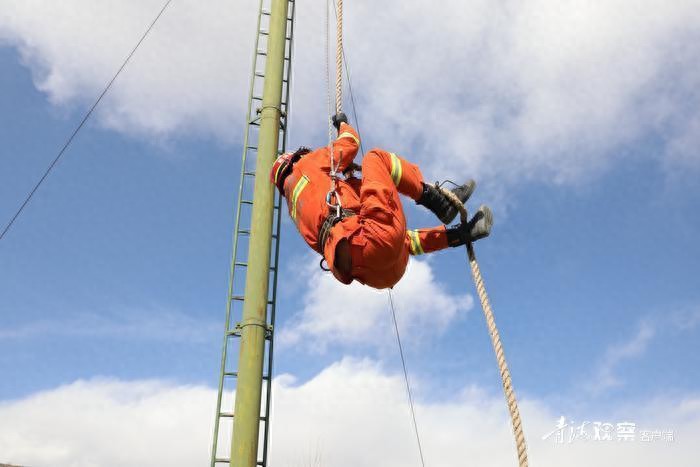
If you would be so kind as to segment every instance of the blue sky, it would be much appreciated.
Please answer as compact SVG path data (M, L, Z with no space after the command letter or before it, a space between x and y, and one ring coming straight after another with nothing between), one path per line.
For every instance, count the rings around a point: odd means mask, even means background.
M421 87L402 74L407 109L383 76L373 76L360 59L352 63L366 145L393 148L426 167L426 179L476 177L480 183L472 205L491 203L497 215L493 235L476 246L519 397L558 416L646 419L642 407L659 403L675 407L696 399L700 380L700 280L699 158L694 127L677 122L698 120L697 67L678 55L677 74L669 77L667 61L659 60L649 79L629 86L620 98L617 87L594 88L615 102L598 115L575 99L571 108L558 87L527 90L527 77L517 86L519 117L514 119L502 105L510 96L494 83L491 96L482 85L473 93L447 95L431 94L424 103L413 92ZM0 245L0 410L82 380L132 383L156 380L172 387L213 387L217 384L235 200L238 182L244 85L249 68L247 54L236 57L235 90L225 111L200 113L198 81L178 81L174 95L148 89L154 83L169 83L138 60L115 84L115 92L85 128ZM0 25L0 87L3 97L0 109L0 223L9 218L83 115L106 71L92 73L88 55L64 58L41 45L64 38L59 32L41 37L18 5L15 19ZM426 405L455 402L473 387L495 401L500 399L500 379L462 249L441 252L412 267L406 290L396 289L409 366L419 400ZM275 371L298 378L289 388L300 387L347 360L378 362L380 375L397 376L401 366L389 327L388 309L380 312L376 294L358 295L357 305L342 304L339 322L305 326L305 320L334 315L334 283L313 269L315 261L287 218L283 226L278 330L299 336L278 348ZM295 94L299 124L291 133L291 146L324 144L323 108L325 93L312 90L320 78L300 69ZM154 32L153 45L182 19L177 4ZM434 225L436 220L407 201L409 226ZM351 61L367 50L353 25L348 31ZM114 14L136 32L152 12L146 8L136 16ZM423 286L446 305L442 312L415 298ZM653 50L678 38L646 28ZM368 332L351 333L344 326L369 315ZM122 48L112 47L103 70L117 67ZM241 51L250 49L244 27L231 39ZM297 45L302 64L315 59L304 53L304 31ZM494 64L477 53L476 74ZM610 41L603 30L590 36L592 45ZM243 25L255 10L249 5L235 19ZM586 57L570 66L586 78ZM691 34L699 34L697 23L681 23ZM522 133L509 139L498 139L509 131ZM51 73L61 75L66 82L56 84ZM135 98L147 94L143 109ZM572 86L571 94L590 91ZM309 18L321 14L308 8ZM529 435L536 444L540 432Z

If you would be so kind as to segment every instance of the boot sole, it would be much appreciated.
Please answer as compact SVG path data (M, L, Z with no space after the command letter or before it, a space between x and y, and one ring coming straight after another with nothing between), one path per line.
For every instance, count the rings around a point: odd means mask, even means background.
M474 217L481 215L477 222L474 225L470 233L474 241L484 238L490 235L491 229L493 225L493 214L490 208L486 205L481 205Z
M476 182L474 180L470 180L453 190L453 192L463 204L469 199L475 190L476 186ZM452 206L445 216L439 219L445 224L450 224L458 215L459 211L456 206ZM461 193L455 191L464 187L466 187L466 191Z

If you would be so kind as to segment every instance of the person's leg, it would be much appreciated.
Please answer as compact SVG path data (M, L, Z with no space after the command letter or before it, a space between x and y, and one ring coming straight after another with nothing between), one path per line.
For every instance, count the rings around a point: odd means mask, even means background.
M450 247L462 246L468 242L473 242L489 236L493 222L493 214L488 206L482 205L468 222L451 227L441 226L431 228L411 230L406 231L405 247L411 255L417 256L425 253L429 253L441 250Z
M448 238L446 226L442 225L437 227L411 230L406 231L405 246L411 255L416 256L441 250L448 247Z
M367 177L380 182L385 185L391 185L395 186L398 192L415 200L419 199L423 191L423 177L418 166L395 154L376 148L368 152L363 162L363 185L368 181ZM368 167L371 173L365 173Z
M395 155L379 149L373 149L365 155L362 165L363 180L360 190L360 211L358 215L363 227L360 235L350 239L353 263L353 277L368 285L380 288L393 286L403 275L408 259L408 251L405 247L406 223L399 193L414 197L422 193L422 175L416 166Z
M389 172L392 181L397 188L398 192L411 198L418 204L424 206L433 212L445 224L452 222L458 213L458 209L442 192L432 185L424 183L422 174L418 166L395 154L379 149L375 149L370 152L380 159ZM465 184L455 187L451 190L462 203L466 202L475 189L476 183L472 180L468 180Z

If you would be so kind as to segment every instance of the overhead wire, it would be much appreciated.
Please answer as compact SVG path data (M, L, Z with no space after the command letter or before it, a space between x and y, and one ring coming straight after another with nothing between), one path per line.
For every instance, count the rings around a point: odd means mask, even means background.
M109 81L104 88L91 107L84 116L78 125L64 144L56 156L49 165L39 180L27 195L22 203L0 233L0 240L2 240L18 218L22 213L34 195L55 167L80 131L88 120L96 108L110 89L117 78L158 21L173 0L167 0L160 10L116 72Z
M425 467L425 463L420 435L416 418L413 397L409 380L408 372L405 358L395 311L395 306L391 289L389 289L388 292L391 314L398 346L400 354L405 382L410 408L412 420L422 466Z

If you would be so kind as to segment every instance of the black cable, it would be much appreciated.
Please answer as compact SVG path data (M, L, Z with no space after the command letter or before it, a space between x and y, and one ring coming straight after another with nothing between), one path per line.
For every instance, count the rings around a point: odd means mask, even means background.
M422 445L417 424L412 393L409 381L407 368L406 364L398 326L396 316L392 292L388 288L388 292L393 323L395 329L395 333L400 353L407 392L408 396L412 419L420 456L422 466L425 467Z
M48 167L40 179L26 197L23 202L0 234L0 240L2 240L29 202L35 193L59 161L78 133L82 128L98 105L109 90L116 79L120 74L161 16L172 1L173 0L167 0L155 18L135 46L128 55L120 67L105 87L104 89L63 146L57 155Z

